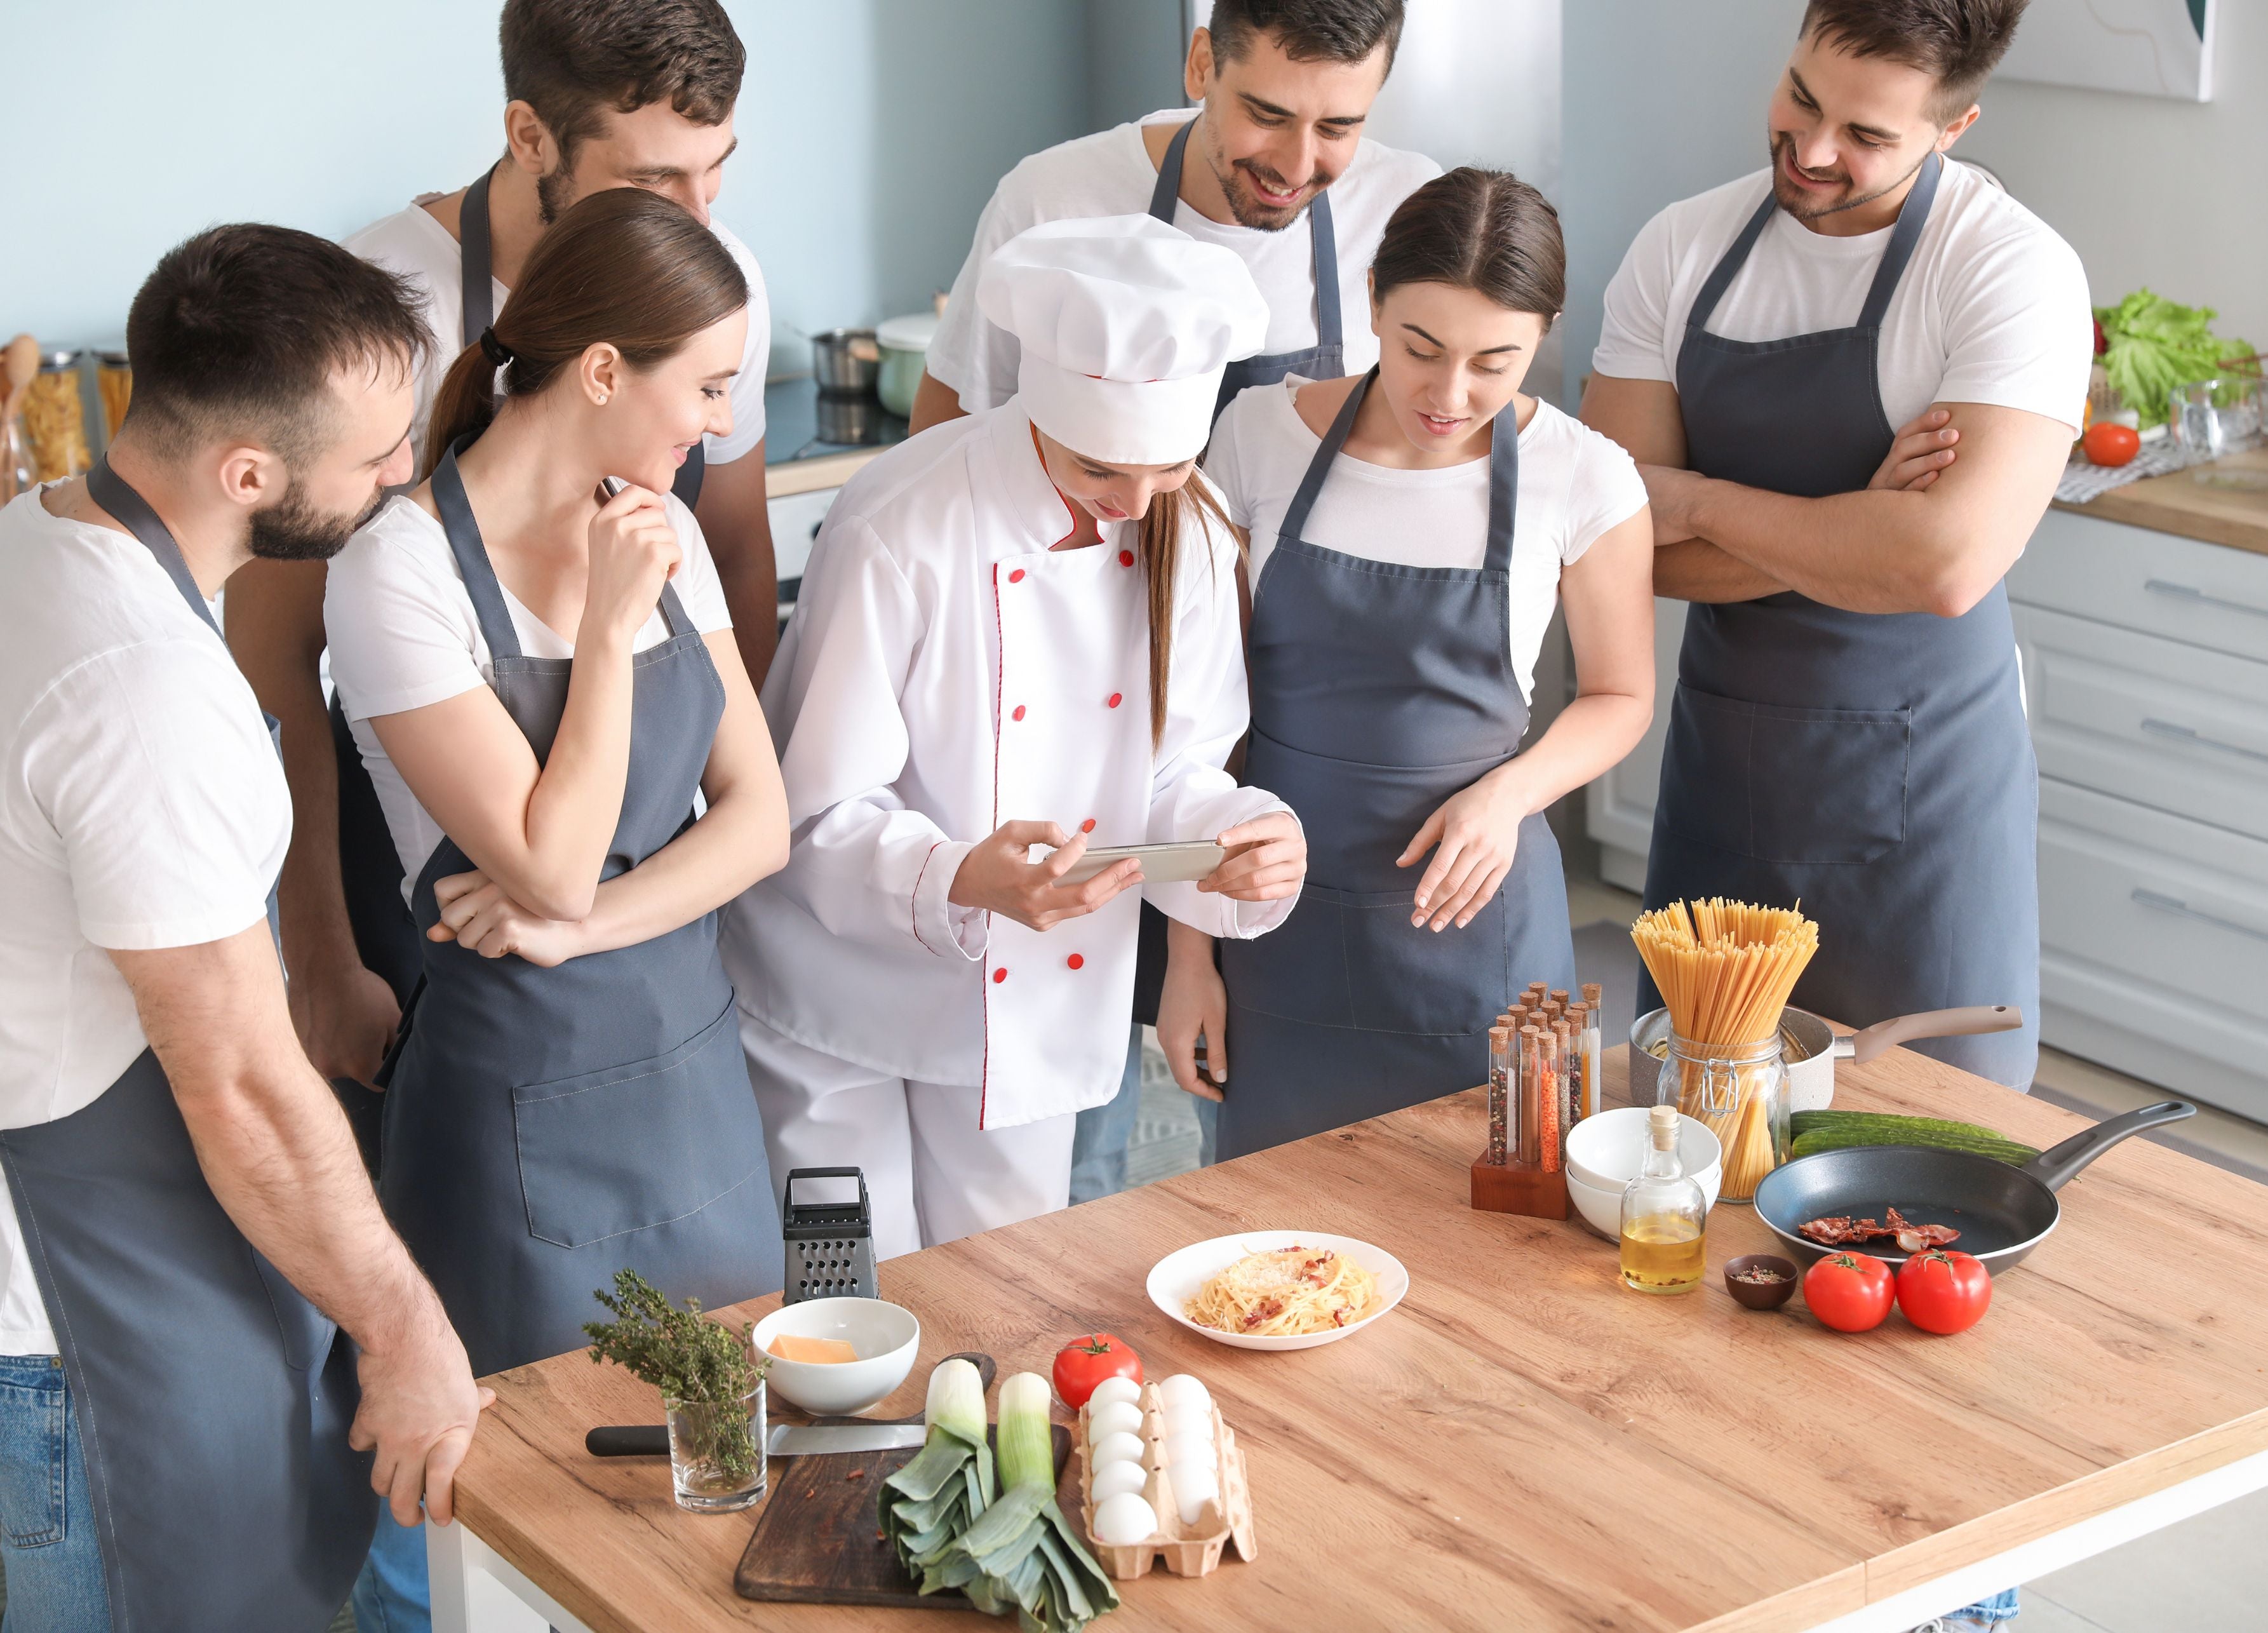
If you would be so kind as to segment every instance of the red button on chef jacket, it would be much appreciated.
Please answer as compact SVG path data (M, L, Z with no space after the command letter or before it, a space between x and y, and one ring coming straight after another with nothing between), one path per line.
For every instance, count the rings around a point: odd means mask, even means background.
M1074 953L1069 956L1066 961L1069 968L1074 971L1078 971L1083 967L1084 960L1083 956Z
M1108 697L1107 706L1114 710L1120 706L1123 700L1123 694L1114 693ZM1020 717L1021 712L1020 709L1019 713Z
M1027 710L1025 706L1019 705L1012 711L1012 719L1018 721L1023 720L1026 717Z
M1009 580L1012 584L1020 582L1027 576L1024 569L1012 570L1009 577Z
M1130 567L1133 564L1135 558L1134 554L1130 550L1123 549L1119 552L1118 558L1119 564L1123 567Z

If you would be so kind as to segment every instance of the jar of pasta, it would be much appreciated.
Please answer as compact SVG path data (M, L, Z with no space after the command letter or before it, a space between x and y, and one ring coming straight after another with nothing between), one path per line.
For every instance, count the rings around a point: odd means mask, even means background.
M1672 1034L1659 1077L1656 1104L1675 1104L1683 1114L1704 1122L1720 1141L1722 1170L1719 1200L1727 1203L1751 1203L1757 1185L1789 1156L1791 1104L1780 1035L1777 1033L1755 1043L1708 1043Z
M24 387L21 412L39 481L54 481L84 474L92 465L81 390L82 351L76 349L52 349L42 352L39 374Z
M129 403L132 387L132 373L127 353L122 349L99 350L97 355L97 385L103 412L105 445L116 436Z

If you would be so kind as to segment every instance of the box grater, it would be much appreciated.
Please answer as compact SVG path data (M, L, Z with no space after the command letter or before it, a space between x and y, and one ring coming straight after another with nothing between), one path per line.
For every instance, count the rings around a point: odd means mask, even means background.
M793 1169L787 1180L784 1227L788 1270L784 1304L830 1297L879 1298L871 1239L871 1210L862 1169L855 1166ZM797 1181L853 1178L858 1182L856 1203L797 1203Z

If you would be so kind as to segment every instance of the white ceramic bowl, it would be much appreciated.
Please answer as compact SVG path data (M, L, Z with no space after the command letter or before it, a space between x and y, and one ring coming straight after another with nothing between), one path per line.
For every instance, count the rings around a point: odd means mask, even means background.
M771 1393L815 1416L845 1416L866 1411L895 1390L907 1379L919 1350L919 1321L909 1310L879 1299L840 1296L787 1305L756 1322L751 1337L755 1350L768 1356L770 1341L777 1335L846 1340L858 1355L858 1361L835 1364L800 1362L771 1356L767 1379Z
M1619 1192L1641 1169L1649 1143L1647 1125L1651 1107L1624 1107L1608 1109L1577 1122L1568 1131L1565 1143L1566 1165L1570 1173L1599 1188ZM1696 1176L1721 1164L1721 1145L1718 1137L1699 1120L1680 1114L1678 1153L1686 1173Z
M1608 1188L1590 1184L1571 1169L1565 1176L1571 1205L1580 1219L1598 1235L1618 1244L1623 1185ZM1718 1199L1721 1180L1721 1167L1715 1164L1693 1176L1702 1188L1708 1206L1713 1208Z
M1156 1262L1147 1278L1147 1293L1159 1309L1184 1328L1208 1339L1232 1347L1268 1350L1303 1350L1343 1339L1373 1326L1398 1304L1409 1290L1410 1277L1404 1266L1391 1254L1365 1241L1323 1232L1296 1231L1256 1231L1213 1239L1182 1248ZM1231 1334L1192 1321L1184 1314L1184 1306L1214 1275L1247 1254L1294 1246L1328 1248L1344 1254L1378 1277L1381 1308L1357 1322L1316 1334L1283 1336Z

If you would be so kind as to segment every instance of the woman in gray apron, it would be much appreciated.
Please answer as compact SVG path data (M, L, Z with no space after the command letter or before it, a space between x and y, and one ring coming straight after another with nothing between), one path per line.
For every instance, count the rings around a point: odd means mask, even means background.
M2017 1004L2028 1019L2021 1032L1918 1042L1919 1050L2015 1088L2029 1085L2038 1052L2037 769L2023 713L2013 625L2003 584L1960 617L1846 612L1788 591L1755 601L1690 607L1662 769L1645 898L1646 908L1712 894L1803 908L1821 927L1821 949L1793 991L1798 1005L1860 1026L1900 1013L1974 1004ZM1807 498L1866 489L1895 440L1875 375L1884 316L1930 215L1944 160L1933 156L1917 175L1853 327L1764 342L1727 341L1705 327L1778 207L1770 194L1705 283L1688 317L1675 380L1691 468L1705 475Z
M379 1502L369 1482L370 1454L350 1452L347 1436L359 1401L354 1346L245 1239L208 1185L162 1064L147 1048L92 1104L55 1122L0 1131L0 1161L57 1342L84 1445L89 1504L98 1525L112 1628L205 1626L289 1633L324 1626L345 1598L372 1531ZM87 494L148 548L209 628L212 618L166 524L104 461L87 474Z
M1650 690L1650 545L1642 486L1626 455L1517 387L1563 296L1564 256L1555 213L1535 191L1505 173L1463 168L1426 184L1405 201L1386 229L1371 276L1381 363L1345 393L1282 512L1254 590L1248 646L1254 715L1243 775L1285 799L1300 817L1310 847L1309 878L1290 921L1268 938L1221 948L1233 1075L1221 1113L1220 1154L1234 1156L1473 1086L1487 1076L1486 1027L1529 981L1572 987L1576 975L1559 852L1543 809L1624 754L1645 729ZM1308 526L1343 466L1351 515L1364 460L1343 454L1357 426L1426 480L1487 458L1485 540L1446 550L1478 565L1410 564L1407 538L1353 550L1315 543ZM1291 391L1254 393L1238 403L1214 438L1233 514L1260 530L1283 490L1261 455L1313 436ZM1532 666L1563 566L1582 695L1511 771L1530 716L1518 664ZM1463 830L1441 828L1449 802L1482 787L1498 789L1491 862L1457 857ZM1547 553L1514 569L1515 525L1529 444L1547 466L1522 550ZM1369 499L1389 519L1396 500Z

